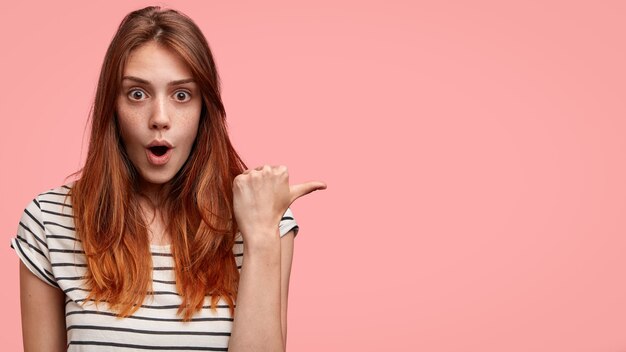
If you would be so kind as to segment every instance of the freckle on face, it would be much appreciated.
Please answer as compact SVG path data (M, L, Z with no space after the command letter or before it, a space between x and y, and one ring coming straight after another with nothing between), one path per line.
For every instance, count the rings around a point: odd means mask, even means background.
M189 156L197 134L202 103L202 99L195 84L190 82L174 86L167 86L172 81L193 78L192 72L184 61L173 51L165 47L149 42L132 51L124 70L124 76L133 76L149 82L149 84L126 79L123 82L116 103L117 114L121 138L129 158L139 173L141 185L150 188L170 181L180 169ZM157 166L150 157L150 150L147 145L154 140L169 142L172 146L167 162Z

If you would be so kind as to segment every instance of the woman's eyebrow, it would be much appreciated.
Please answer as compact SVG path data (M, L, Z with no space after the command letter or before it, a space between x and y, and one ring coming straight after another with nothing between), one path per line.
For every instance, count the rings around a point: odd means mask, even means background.
M187 78L185 79L177 80L169 82L168 86L180 85L185 83L194 82L195 84L195 80L192 78ZM130 80L134 81L148 85L151 85L151 82L148 81L137 77L131 76L125 76L121 79L124 80Z

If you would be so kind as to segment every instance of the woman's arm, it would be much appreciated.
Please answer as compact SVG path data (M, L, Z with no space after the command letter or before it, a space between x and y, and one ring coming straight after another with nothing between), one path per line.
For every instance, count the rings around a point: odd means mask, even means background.
M62 291L47 284L37 277L20 261L20 295L22 326L23 344L25 352L38 352L43 351L58 352L67 350L67 343L64 306L65 299L65 295Z
M294 231L292 230L284 235L281 239L281 306L281 321L283 340L283 344L286 350L287 330L287 319L289 284L293 256L294 244Z
M256 351L254 352L268 351L275 352L284 351L283 334L281 324L281 242L278 227L274 236L266 235L267 241L254 245L250 245L244 240L244 251L235 311L233 325L229 342L229 351L233 352Z
M270 273L265 281L260 276L247 275L243 277L244 270L247 273L246 269L247 265L242 266L242 275L240 280L236 314L231 335L230 346L229 351L236 351L240 348L246 350L244 347L239 347L238 344L243 343L244 337L249 339L248 346L251 346L250 350L261 350L255 347L257 339L263 338L263 334L267 333L271 334L271 331L264 332L253 325L261 325L271 330L271 325L276 323L271 318L274 307L268 306L267 312L259 311L257 312L246 308L253 307L261 308L263 304L273 305L271 287L269 291L263 285L272 284L271 280L275 279L274 273L275 269L271 264L271 256L266 256L270 263L266 271L262 269L256 272L263 272ZM289 281L293 255L294 239L294 232L292 230L280 238L280 319L282 342L282 351L286 349L287 327L287 308ZM247 302L242 303L242 292L245 288L247 297L249 292L264 292L264 294L259 294L252 296L248 303L252 302L251 304L243 305ZM256 334L250 334L241 338L238 331L235 335L235 325L237 325L237 330L248 330L251 332L256 332L258 336L252 336ZM258 319L247 319L247 324L242 322L245 318L241 317L246 314L260 318ZM254 265L246 260L246 250L244 250L244 260L248 265ZM259 298L261 302L257 303L252 301ZM266 314L267 319L263 319L261 314ZM270 321L268 326L263 320ZM248 279L251 277L257 280ZM255 285L259 285L254 289Z
M281 308L281 287L286 281L281 279L281 244L280 229L276 225L290 205L298 198L317 190L326 188L326 184L317 180L290 186L286 165L275 166L264 165L253 169L249 169L236 176L233 181L233 208L237 224L244 239L243 259L232 330L229 342L229 350L238 352L247 351L285 351L286 331L281 324L286 318L286 300L285 309ZM286 260L284 265L291 264L291 260Z

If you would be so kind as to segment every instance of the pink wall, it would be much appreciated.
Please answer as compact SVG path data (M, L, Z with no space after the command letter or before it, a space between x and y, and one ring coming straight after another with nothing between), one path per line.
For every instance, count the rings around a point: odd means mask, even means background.
M288 165L292 183L316 179L327 181L328 189L304 197L291 206L302 228L296 242L289 309L289 350L294 351L536 351L626 351L626 143L625 64L626 4L621 1L401 1L229 2L172 1L159 3L184 11L199 24L211 44L223 80L224 96L233 142L251 167L267 163ZM78 169L85 155L83 132L105 49L125 13L152 3L137 0L116 3L9 1L0 6L1 65L0 112L3 133L0 142L0 225L4 238L0 266L6 284L0 292L3 350L21 350L18 259L8 246L24 207L37 193L61 184L65 176Z

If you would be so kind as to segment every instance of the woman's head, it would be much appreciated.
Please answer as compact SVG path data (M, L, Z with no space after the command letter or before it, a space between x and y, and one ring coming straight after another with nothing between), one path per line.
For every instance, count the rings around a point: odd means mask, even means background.
M149 7L130 13L124 18L107 50L100 75L91 117L91 136L86 162L70 192L76 230L87 259L88 272L85 283L90 292L85 300L107 301L123 317L139 308L151 286L152 272L148 226L141 209L141 193L150 196L154 195L164 219L176 271L176 286L182 300L178 313L188 320L195 311L201 310L206 296L210 294L213 309L220 298L225 298L233 313L239 275L232 251L238 229L234 216L232 186L234 178L248 168L231 145L226 126L226 116L220 95L219 77L206 39L190 18L174 10ZM160 143L169 142L173 148L164 156L159 156L164 150L147 150L153 142ZM194 81L169 85L173 81L188 79Z
M208 43L199 28L189 17L175 10L156 7L148 7L130 13L124 18L108 48L102 67L95 101L90 144L97 147L110 158L119 159L117 166L122 167L129 173L129 182L140 189L145 190L143 186L164 184L178 176L178 184L185 181L180 178L198 177L190 174L189 170L198 172L209 157L210 149L221 149L216 145L226 138L225 111L221 100L219 76ZM149 144L156 141L175 144L165 157L151 159ZM188 78L194 80L183 85L167 87L168 82ZM183 103L185 91L192 93L191 100ZM170 117L169 125L157 127L164 121L155 121ZM169 158L168 162L163 165L155 165ZM192 165L183 168L187 159ZM140 82L132 78L138 78L151 83ZM155 150L157 155L163 151ZM197 122L197 127L191 128Z
M202 104L202 96L189 67L176 53L156 41L150 41L133 50L124 67L122 85L117 96L115 114L117 118L117 124L125 152L139 174L140 190L150 194L152 189L171 180L186 161L190 153L197 134Z

